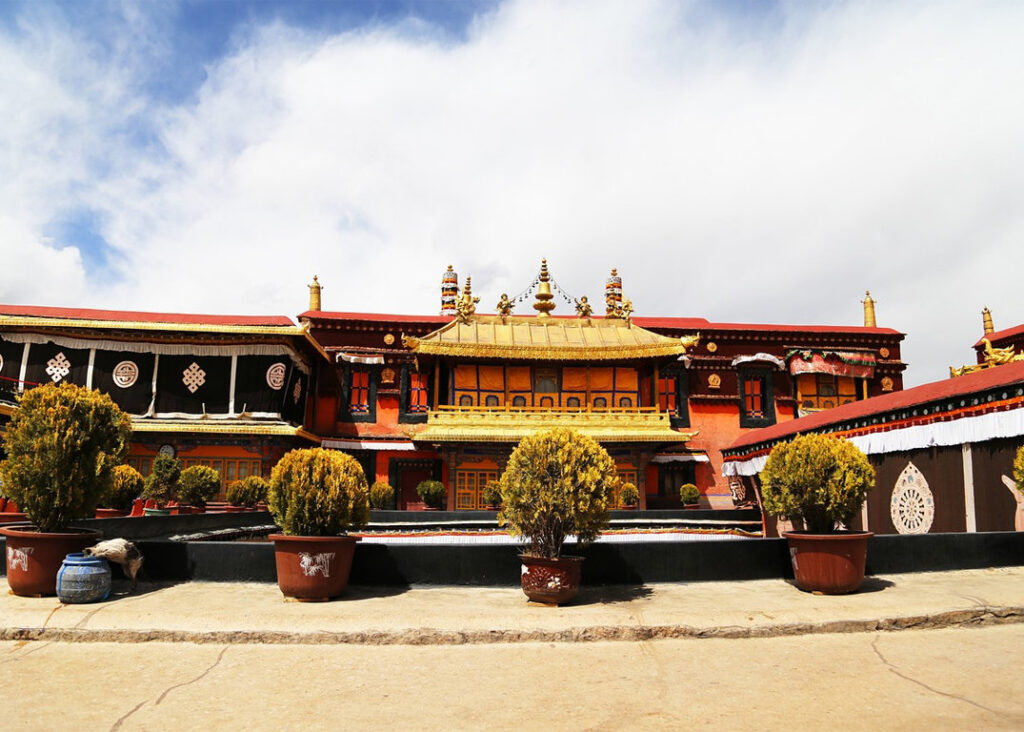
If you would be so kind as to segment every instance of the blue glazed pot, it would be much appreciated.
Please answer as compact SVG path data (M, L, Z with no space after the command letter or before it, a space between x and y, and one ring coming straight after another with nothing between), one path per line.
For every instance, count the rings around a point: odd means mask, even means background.
M58 599L65 604L87 603L105 600L109 595L111 587L111 571L107 561L100 558L85 556L81 553L71 553L66 556L57 575L56 588Z

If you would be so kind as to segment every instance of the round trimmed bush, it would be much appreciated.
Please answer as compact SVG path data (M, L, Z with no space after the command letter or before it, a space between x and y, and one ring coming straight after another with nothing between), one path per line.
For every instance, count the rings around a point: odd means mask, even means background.
M129 465L119 465L114 470L114 478L110 490L108 490L100 504L104 507L125 511L130 511L134 500L140 496L144 488L145 479L137 470Z
M429 507L437 509L441 509L444 504L446 491L444 485L440 481L432 480L429 480L419 483L416 489L419 496L424 503Z
M186 504L202 507L220 491L221 483L219 473L211 467L203 465L194 465L182 471L179 479L177 491L178 500Z
M361 528L369 518L368 486L362 468L357 460L351 456L337 451L320 448L292 450L284 455L272 471L268 496L268 506L283 534L295 536L335 536L351 528Z
M236 506L254 507L259 503L267 500L269 488L269 483L261 477L256 475L252 475L234 482L228 486L226 497L229 503Z
M6 495L13 500L39 530L44 532L61 531L74 519L92 517L99 502L113 485L115 468L122 463L127 453L132 432L130 418L105 394L67 383L57 385L49 384L28 390L20 399L20 408L13 414L7 427L4 442L7 457L0 465L0 474Z
M151 473L146 477L142 497L147 500L152 500L156 503L158 508L163 508L171 498L175 496L178 487L178 483L182 473L182 461L166 454L158 454L154 460Z
M680 494L680 500L684 505L698 503L700 496L700 492L696 485L692 483L686 483L681 485L679 490Z
M487 505L494 506L500 506L502 501L501 496L501 491L500 482L496 480L490 480L484 488L482 496Z
M385 481L375 481L370 488L370 504L373 509L382 510L390 508L395 494L393 487Z
M594 540L609 523L609 505L618 478L614 462L605 449L592 438L567 428L557 428L535 433L521 440L513 452L500 479L502 507L498 515L499 525L506 526L511 535L525 538L527 542L526 554L544 558L559 558L566 535L573 534L584 544Z
M809 533L833 533L839 523L847 524L860 509L875 481L875 472L864 454L851 442L845 439L812 433L795 437L792 441L775 445L760 475L764 508L771 515L802 519Z
M639 502L639 492L637 486L631 482L626 482L622 487L620 491L620 503L624 506L636 506Z

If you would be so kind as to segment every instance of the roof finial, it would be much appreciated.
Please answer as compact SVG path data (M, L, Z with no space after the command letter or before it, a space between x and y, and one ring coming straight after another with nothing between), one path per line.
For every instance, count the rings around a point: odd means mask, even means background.
M454 271L452 265L448 265L447 271L442 275L441 290L441 309L440 314L443 316L452 316L456 315L456 302L458 295L458 275Z
M994 333L994 326L992 316L988 307L985 307L982 312L983 318L983 324L984 334L987 335Z
M866 291L865 299L862 301L864 308L864 327L868 327L872 328L876 327L875 302L871 297L870 292Z
M619 311L622 304L622 281L615 268L613 268L609 277L606 281L605 297L606 305L606 317L610 317L615 318L620 317Z
M318 280L318 276L314 275L312 284L308 285L310 291L309 306L309 311L321 311L322 307L321 293L322 287Z
M553 298L547 266L546 259L542 259L542 264L538 287L535 296L536 301L532 306L538 313L538 318L544 319L550 317L550 312L555 309L556 303L552 302Z

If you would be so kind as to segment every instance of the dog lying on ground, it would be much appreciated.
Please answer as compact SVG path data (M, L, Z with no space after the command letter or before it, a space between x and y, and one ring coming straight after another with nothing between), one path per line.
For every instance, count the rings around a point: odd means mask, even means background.
M131 581L131 590L135 590L137 586L137 577L143 563L143 556L137 547L131 542L121 538L103 541L83 550L83 554L108 560L121 566L125 574Z

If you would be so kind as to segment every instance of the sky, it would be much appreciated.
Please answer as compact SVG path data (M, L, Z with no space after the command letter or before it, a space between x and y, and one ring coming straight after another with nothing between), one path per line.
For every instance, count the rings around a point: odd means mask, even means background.
M599 303L610 268L617 267L637 316L704 317L717 322L860 325L865 290L875 299L879 325L903 331L907 386L946 377L948 365L972 362L984 305L992 309L997 330L1024 322L1024 93L1024 4L1013 0L819 2L606 0L441 0L87 1L5 0L0 9L0 302L152 311L297 315L308 307L308 283L318 274L326 311L436 314L441 276L448 264L472 280L483 311L530 284L544 256L561 288Z

